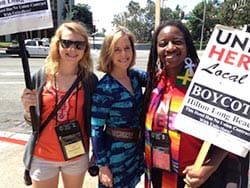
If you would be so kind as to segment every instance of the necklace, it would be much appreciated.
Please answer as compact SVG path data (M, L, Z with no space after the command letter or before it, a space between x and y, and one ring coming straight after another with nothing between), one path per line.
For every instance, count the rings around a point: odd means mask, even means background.
M75 120L77 117L77 109L78 99L79 83L76 87L76 92L73 91L69 97L67 98L64 105L67 105L65 104L69 102L66 101L69 101L71 97L70 96L74 96L75 94ZM58 86L57 85L56 77L54 74L54 79L55 95L56 93L55 100L55 104L56 106L59 102L58 99L59 101L59 96L58 91L60 91ZM56 124L58 124L58 113L60 110L60 108L57 112L56 119ZM69 108L67 114L68 117L69 113L69 112L71 108ZM61 99L63 97L62 95Z

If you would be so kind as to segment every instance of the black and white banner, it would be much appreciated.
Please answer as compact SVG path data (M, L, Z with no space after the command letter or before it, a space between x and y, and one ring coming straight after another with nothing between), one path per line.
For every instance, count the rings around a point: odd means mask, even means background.
M1 25L0 30L0 35L12 34L13 33L28 31L44 29L53 27L52 15L51 12L50 1L48 0L0 0L0 21Z
M244 157L248 152L250 148L250 67L250 33L248 33L223 26L217 25L213 32L194 77L183 102L181 110L176 118L176 128L182 131L209 142L231 152Z

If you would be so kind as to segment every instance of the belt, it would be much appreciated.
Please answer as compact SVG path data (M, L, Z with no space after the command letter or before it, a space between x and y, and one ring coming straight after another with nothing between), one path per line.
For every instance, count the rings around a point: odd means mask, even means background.
M125 142L135 142L141 137L140 133L142 132L137 128L116 128L106 127L106 134L111 136L116 140L122 141Z

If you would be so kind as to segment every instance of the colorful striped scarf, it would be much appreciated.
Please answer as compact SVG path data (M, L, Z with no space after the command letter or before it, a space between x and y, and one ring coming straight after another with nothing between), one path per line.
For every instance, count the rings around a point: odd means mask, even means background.
M179 110L185 94L190 83L193 75L190 69L184 69L175 79L166 77L166 72L164 71L160 74L160 78L156 88L152 91L151 98L148 110L146 117L145 130L145 157L146 163L145 184L145 188L151 188L151 181L152 159L152 145L150 135L150 131L156 131L164 133L168 133L171 141L171 148L172 162L173 172L169 172L163 171L162 176L162 188L177 188L178 168L179 152L180 136L180 132L174 129L173 123L177 113ZM168 103L170 103L168 111L169 111L168 122L168 126L163 128L154 124L154 116L163 98ZM168 131L168 127L170 128Z

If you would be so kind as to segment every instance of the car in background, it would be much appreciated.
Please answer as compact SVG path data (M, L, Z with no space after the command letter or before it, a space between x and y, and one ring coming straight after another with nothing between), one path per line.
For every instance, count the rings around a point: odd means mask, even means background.
M25 44L26 50L28 57L46 57L48 55L49 49L49 43L45 41L37 40L27 39L26 41L25 39Z
M28 57L46 57L48 55L49 51L50 45L49 41L45 40L31 39L27 39L23 42L25 43L26 51ZM20 52L19 45L18 43L12 43L6 50L6 54L16 54L20 56Z
M19 53L20 49L19 51L19 45L17 41L13 41L7 48L6 50L6 54L19 54L20 52Z

